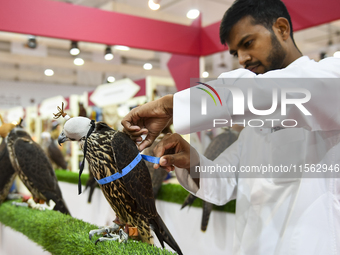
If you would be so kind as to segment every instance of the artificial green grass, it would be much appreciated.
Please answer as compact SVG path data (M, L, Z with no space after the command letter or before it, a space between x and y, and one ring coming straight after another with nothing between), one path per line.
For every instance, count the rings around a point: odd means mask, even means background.
M0 222L9 227L24 234L30 239L40 245L46 250L55 255L80 255L113 254L117 255L124 254L136 254L140 255L149 254L175 254L169 251L161 249L141 242L135 242L130 240L125 244L114 241L108 242L102 242L95 245L95 241L99 236L94 236L90 241L88 234L90 230L99 228L97 226L90 224L78 219L73 218L69 215L65 215L57 211L40 211L25 207L17 207L12 205L10 200L0 205Z
M158 194L157 199L165 201L170 202L181 204L185 201L185 199L189 193L189 192L184 189L181 185L175 184L165 184L162 185ZM62 181L77 184L78 182L78 173L61 170L56 170L55 172L57 177L59 181ZM236 204L235 199L223 206L215 206L214 204L213 210L221 211L224 212L235 213L235 208ZM202 199L197 198L192 205L194 207L202 207ZM81 179L82 184L85 185L87 180L90 176L87 174L82 174Z
M68 182L69 183L78 184L79 177L79 173L64 170L60 170L58 169L54 171L57 177L58 181ZM82 185L86 185L86 183L89 177L89 174L87 174L83 173L81 176L81 181Z
M126 244L115 242L103 242L96 245L94 243L98 237L94 236L93 240L89 240L88 235L89 231L99 227L92 224L87 223L56 211L39 211L24 207L17 207L12 205L10 201L6 201L0 207L0 222L9 227L24 234L30 239L40 245L46 250L55 255L76 255L80 254L84 255L109 254L136 254L140 255L147 254L173 254L170 251L151 246L145 243L130 241ZM182 204L189 193L181 186L177 184L164 184L160 190L157 199ZM59 181L61 181L78 184L78 173L61 170L56 170L56 174ZM235 213L235 199L224 206L214 206L214 210ZM196 199L192 206L195 207L202 207L202 199ZM81 178L82 183L84 186L88 178L88 174L83 174Z

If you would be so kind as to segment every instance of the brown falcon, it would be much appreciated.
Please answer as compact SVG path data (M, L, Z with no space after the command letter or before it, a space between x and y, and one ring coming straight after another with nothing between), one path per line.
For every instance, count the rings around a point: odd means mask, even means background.
M238 136L238 132L234 131L229 128L226 128L224 132L220 134L213 138L205 151L204 155L207 159L214 160L228 147L237 140ZM201 225L201 229L204 233L206 231L209 221L210 216L213 206L213 204L203 200L202 203L203 210L202 215ZM189 194L182 205L181 209L182 209L188 205L192 205L192 204L197 197L192 194Z
M22 181L31 193L34 199L44 200L48 205L50 200L54 201L55 205L54 209L66 214L70 214L62 196L55 173L50 162L41 147L33 141L29 134L22 128L21 123L14 128L10 132L6 138L7 142L7 147L12 165Z
M141 160L125 175L120 178L102 185L100 187L105 197L116 214L121 224L128 224L138 229L138 235L143 242L152 244L151 228L155 233L164 249L164 241L179 254L183 254L161 218L156 209L151 180L149 172L143 160ZM87 118L81 117L70 118L58 107L60 112L54 116L57 118L61 115L67 120L63 130L58 139L59 144L68 141L80 141L86 158L89 163L93 176L98 180L108 177L116 173L122 173L122 169L129 165L140 154L134 142L126 134L113 129L103 122L98 122L95 124Z
M44 132L41 137L42 139L41 146L44 151L48 157L54 169L59 168L66 170L67 168L67 163L64 156L58 147L55 140L52 138L50 133L46 132Z
M4 123L2 118L0 114L0 117L2 124L0 128L0 136L3 138L0 147L0 204L6 199L14 180L15 176L17 175L14 169L11 164L8 153L7 146L5 139L10 130L14 128L15 126L14 124L6 123Z

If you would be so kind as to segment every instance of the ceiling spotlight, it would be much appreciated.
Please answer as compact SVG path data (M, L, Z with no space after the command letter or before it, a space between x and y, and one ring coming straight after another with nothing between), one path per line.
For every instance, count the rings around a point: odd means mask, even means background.
M158 10L160 7L160 3L159 5L160 0L149 0L148 3L149 8L152 10Z
M203 79L204 78L208 78L209 77L209 73L206 71L205 70L202 74Z
M143 66L144 69L147 70L151 70L153 68L152 64L148 63L145 63Z
M199 15L200 14L199 10L195 9L190 9L192 10L189 10L186 16L188 17L186 18L192 19L196 19Z
M340 58L340 51L336 51L333 55L333 57Z
M28 38L27 46L30 48L34 49L38 46L37 45L36 37L32 35L31 34Z
M115 45L114 48L116 50L126 51L130 50L130 48L126 46L119 45Z
M114 57L113 53L112 55L111 47L109 46L107 46L105 50L105 54L104 56L105 60L112 60Z
M78 66L80 66L84 64L84 60L81 58L75 58L74 60L74 64Z
M115 81L115 77L111 76L108 76L107 78L107 82L112 83Z
M54 71L51 69L46 69L44 72L45 75L48 76L53 76L54 75Z
M72 41L71 43L70 54L74 56L79 54L80 52L80 51L78 47L78 43L76 41Z

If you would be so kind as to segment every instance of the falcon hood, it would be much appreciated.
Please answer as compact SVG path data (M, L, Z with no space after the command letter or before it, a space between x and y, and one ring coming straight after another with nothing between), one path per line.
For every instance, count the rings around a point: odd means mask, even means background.
M62 133L59 135L58 140L59 145L62 143L66 141L79 141L83 138L85 138L87 134L91 127L91 120L87 118L83 117L72 117L74 118L69 118L66 122L63 129Z

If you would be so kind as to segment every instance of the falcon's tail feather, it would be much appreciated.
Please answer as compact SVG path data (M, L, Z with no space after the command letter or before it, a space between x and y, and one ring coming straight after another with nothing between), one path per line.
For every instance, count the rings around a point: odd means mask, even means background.
M197 197L193 195L190 193L189 193L182 205L181 209L182 209L188 205L190 206L192 205L194 201Z
M43 195L45 195L47 199L47 204L50 199L54 201L56 205L55 206L53 209L53 210L58 211L65 214L71 215L67 206L63 198L59 189L58 188L57 194L51 193L53 192L47 192Z
M92 197L97 184L93 184L95 185L91 185L90 188L88 198L88 203L91 203L92 201Z
M90 171L89 178L87 181L85 189L86 191L88 187L89 188L90 188L88 199L88 203L91 203L92 199L92 194L93 196L94 191L98 184L97 183L96 179L93 177L92 172L93 171ZM90 166L89 166L90 168L92 167Z
M214 205L208 202L204 201L203 202L203 211L201 225L201 229L204 233L206 231L210 216L213 206Z
M54 210L59 211L62 213L66 214L71 215L67 206L66 205L65 201L62 198L60 199L60 198L56 200L58 201L55 201L56 205L55 204Z
M174 250L180 255L184 255L183 254L181 250L175 240L172 236L170 232L167 228L165 224L159 215L157 215L159 216L155 219L150 220L150 224L158 239L163 248L164 248L164 242L165 242Z

